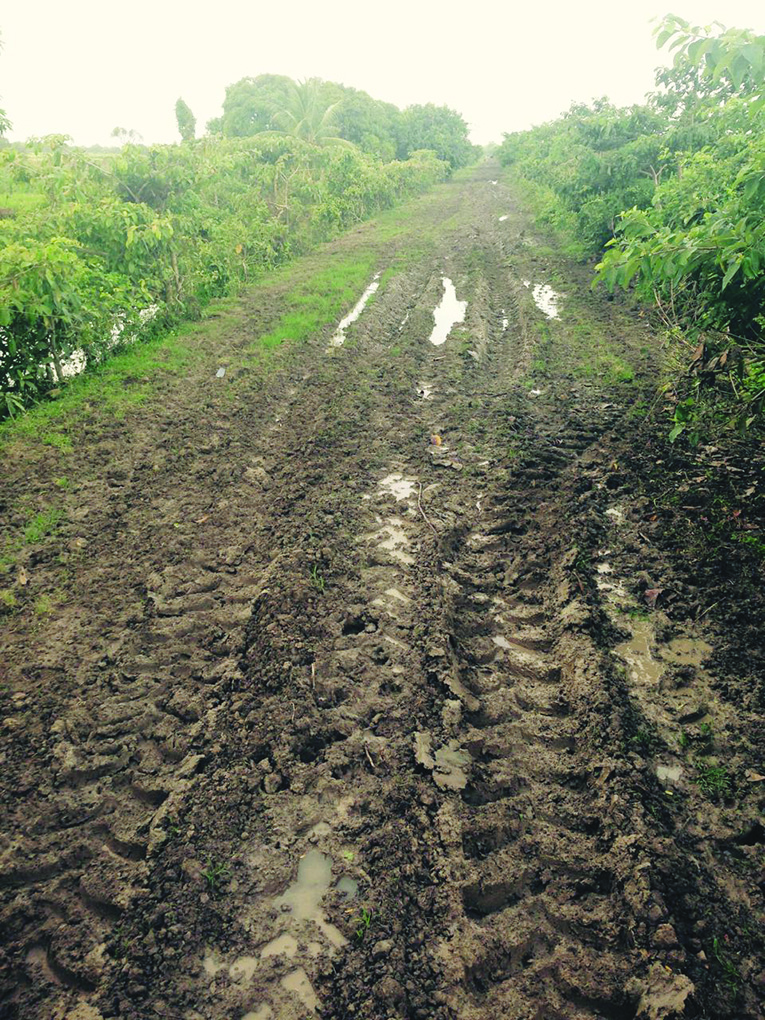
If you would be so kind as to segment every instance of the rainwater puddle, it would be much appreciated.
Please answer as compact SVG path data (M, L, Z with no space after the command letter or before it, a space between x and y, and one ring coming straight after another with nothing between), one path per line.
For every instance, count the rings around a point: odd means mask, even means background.
M271 1007L267 1004L261 1004L254 1009L243 1016L241 1020L272 1020L273 1014Z
M298 941L294 936L287 934L283 934L272 940L263 947L261 951L261 958L277 956L285 956L292 958L295 956L298 948Z
M343 345L347 328L360 316L372 294L376 292L379 287L379 278L382 273L378 272L374 276L372 281L352 310L340 322L335 333L330 341L331 347L339 347Z
M294 971L286 975L282 978L280 983L285 990L292 993L297 996L306 1008L310 1011L315 1011L319 1005L319 1001L309 979L307 974L303 968L299 968Z
M505 214L499 217L499 222L503 222L507 220L508 218L508 214Z
M561 296L556 292L547 284L537 284L532 287L530 280L523 280L523 285L528 288L532 288L532 297L536 305L545 316L552 319L559 319L558 302Z
M344 876L337 882L336 889L347 899L354 899L358 892L358 882L350 876Z
M671 640L662 648L662 654L674 665L681 665L698 666L712 653L713 647L701 639L684 637L679 637Z
M124 338L125 324L125 316L120 316L112 327L109 340L105 343L105 350L110 350L121 343L132 342L139 338L141 328L155 317L160 307L156 305L152 305L139 311L138 316L138 333L131 337ZM87 357L84 349L75 349L68 357L61 362L61 371L63 378L72 378L82 373L87 365Z
M203 970L208 977L213 978L220 971L226 969L226 964L220 960L216 953L208 950L203 960Z
M682 775L682 767L679 765L670 766L660 765L656 765L656 772L657 778L661 781L667 781L676 782L680 780Z
M237 981L242 980L249 982L254 975L259 963L259 959L252 956L242 956L233 962L229 968L229 974L232 979Z
M384 550L401 563L408 566L414 564L416 558L406 551L409 547L409 542L403 529L403 521L397 517L391 517L380 531L366 537L376 539L380 548Z
M646 684L655 684L668 666L699 666L713 650L707 642L693 637L678 637L660 646L656 655L653 650L653 626L650 620L635 619L631 623L633 634L632 638L616 647L616 652L627 661L630 674L635 681Z
M312 921L335 947L342 947L348 942L338 928L325 920L320 907L321 900L329 888L331 880L331 859L316 849L310 851L299 860L297 881L273 902L277 909L283 906L288 907L296 921Z
M453 282L447 277L443 277L444 296L434 312L435 326L429 339L432 344L438 346L444 344L449 333L454 326L464 321L467 308L467 302L458 300Z
M639 683L653 685L657 684L660 677L667 665L654 657L651 648L653 633L653 627L649 620L636 619L632 623L633 634L631 638L617 646L615 650L626 661L631 679Z
M70 356L61 363L62 374L64 378L71 378L81 373L85 368L87 364L87 358L83 349L76 349Z
M380 481L379 486L379 491L384 493L393 495L399 500L408 500L413 493L417 484L414 480L406 478L399 473L392 473Z

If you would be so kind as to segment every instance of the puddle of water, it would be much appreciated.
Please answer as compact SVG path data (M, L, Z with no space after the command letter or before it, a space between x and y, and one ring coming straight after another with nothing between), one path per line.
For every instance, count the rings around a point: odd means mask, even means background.
M286 975L282 978L280 983L285 990L296 995L307 1009L314 1012L319 1006L319 1001L307 975L303 968L299 968L294 971Z
M61 369L63 378L71 378L80 374L84 371L87 365L87 357L83 349L75 349L68 357L61 362ZM125 329L125 315L119 317L112 327L109 340L105 343L105 349L110 350L121 343L125 343L124 333ZM159 310L159 306L152 305L139 311L137 331L135 335L127 338L128 342L135 341L140 333L141 327L152 320Z
M233 962L229 968L229 975L234 980L239 980L250 981L258 967L259 959L252 956L242 956Z
M253 1010L250 1011L242 1017L242 1020L272 1020L273 1016L273 1013L270 1006L264 1003L259 1005Z
M699 666L711 653L713 649L711 645L701 639L685 637L679 637L671 640L667 645L662 648L662 655L669 660L672 664L679 665Z
M276 908L287 905L296 921L312 921L325 935L332 945L339 947L346 945L347 941L339 929L324 919L320 905L323 897L329 888L331 880L331 858L314 849L302 857L299 863L297 881L286 890L284 894L273 901Z
M347 329L361 314L368 301L372 294L376 292L379 287L379 278L382 273L378 272L374 276L372 281L351 311L340 322L330 342L330 346L337 347L342 346L344 342Z
M532 290L532 296L536 305L548 318L559 319L558 302L560 295L556 292L547 284L535 284ZM524 279L522 283L524 287L528 288L532 287L531 281Z
M637 619L632 622L633 633L632 637L615 648L616 652L626 660L631 678L638 683L656 685L667 664L655 659L651 647L653 635L653 628L650 620L641 620Z
M657 778L661 781L669 781L676 782L680 780L682 775L682 767L679 765L670 766L660 765L656 765L656 772Z
M503 215L499 217L499 222L503 222L507 220L508 219L508 215L506 214Z
M209 951L207 951L203 961L203 967L205 974L212 979L219 971L226 969L226 964L220 960L216 953Z
M370 537L378 540L379 547L389 553L391 557L408 566L414 564L415 558L409 553L405 551L409 546L409 542L403 529L403 521L397 517L391 517L381 530Z
M336 889L347 899L353 899L356 897L358 890L358 882L350 876L344 876L337 882Z
M67 358L61 362L61 367L63 378L70 378L79 374L84 370L87 364L87 358L83 349L77 349Z
M444 296L434 312L435 326L430 337L430 342L437 346L444 344L449 333L454 326L464 321L467 308L467 302L458 300L453 282L447 277L443 277Z
M399 473L392 473L379 482L379 491L393 495L399 500L407 500L413 493L417 485L416 481L406 478Z
M548 318L555 319L559 319L558 302L560 296L548 285L544 284L538 284L533 287L532 296L534 301L537 306Z
M298 940L293 936L286 933L275 938L265 945L261 951L261 958L284 955L290 958L295 957L298 947Z

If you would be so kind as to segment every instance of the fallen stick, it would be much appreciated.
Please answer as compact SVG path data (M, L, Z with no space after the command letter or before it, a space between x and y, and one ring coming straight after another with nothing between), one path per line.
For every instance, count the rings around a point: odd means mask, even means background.
M422 505L421 499L422 491L422 481L419 482L418 501L418 509L422 515L423 518L437 537L438 537L438 532L426 514Z

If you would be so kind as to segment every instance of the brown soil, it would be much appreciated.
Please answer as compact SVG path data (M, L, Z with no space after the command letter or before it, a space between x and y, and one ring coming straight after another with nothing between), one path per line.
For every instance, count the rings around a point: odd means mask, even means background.
M410 234L378 244L378 269L398 268L336 350L326 350L335 322L304 345L280 348L266 369L236 373L237 353L281 313L279 287L267 308L252 299L188 377L119 421L92 414L70 454L20 442L7 454L4 523L12 538L29 510L57 504L65 511L57 533L23 548L6 580L18 604L2 618L2 1017L17 1020L356 1018L363 1020L666 1020L673 1017L752 1019L763 1016L763 715L762 460L750 441L684 450L665 444L665 425L639 410L653 398L658 344L641 318L588 292L588 273L541 247L491 165L413 205ZM441 348L427 342L445 274L469 303L465 322ZM307 274L376 237L371 224L302 261L295 271ZM560 319L546 320L523 281L552 284L563 293ZM631 383L602 368L613 354L636 372ZM434 241L413 249L425 221ZM608 356L586 371L592 349ZM225 355L227 377L213 378Z

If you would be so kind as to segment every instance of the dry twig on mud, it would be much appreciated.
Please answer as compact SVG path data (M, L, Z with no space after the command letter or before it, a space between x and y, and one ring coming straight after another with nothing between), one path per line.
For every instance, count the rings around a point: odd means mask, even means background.
M376 770L376 765L372 757L366 744L364 744L364 748L366 756L373 770Z
M421 499L422 491L422 481L419 482L418 501L418 509L422 515L423 518L437 537L438 537L438 532L426 514L422 505Z

